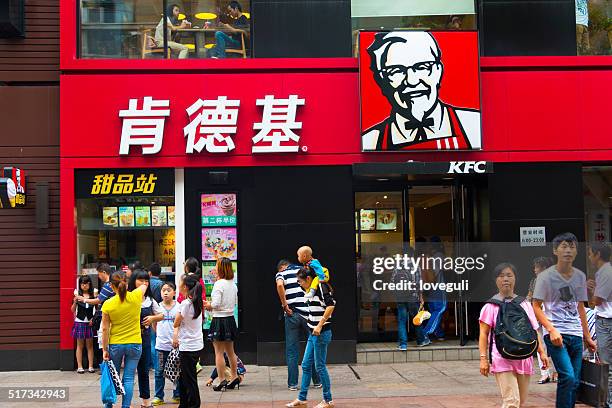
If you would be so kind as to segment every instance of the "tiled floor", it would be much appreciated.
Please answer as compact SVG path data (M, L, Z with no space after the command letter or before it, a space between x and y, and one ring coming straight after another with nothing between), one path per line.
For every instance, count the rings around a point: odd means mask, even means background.
M372 364L401 363L421 361L447 361L470 360L479 360L479 352L476 342L470 342L464 346L460 346L458 340L446 340L441 342L435 341L425 347L417 347L414 342L410 343L407 351L399 351L397 348L397 343L359 343L357 346L357 364Z
M483 378L479 373L478 361L454 361L442 362L434 361L397 364L363 365L329 365L333 397L338 408L490 408L499 407L501 401L494 377ZM247 374L240 390L218 393L204 386L210 366L198 376L202 408L279 408L296 397L298 393L287 390L287 367L268 367L247 365ZM69 401L62 403L19 402L15 403L0 401L1 408L51 407L64 408L92 408L101 406L99 378L97 374L77 374L73 372L47 371L32 372L0 372L0 382L3 387L30 387L34 385L50 387L69 387ZM529 392L529 401L524 408L554 408L555 384L538 385L534 375ZM321 399L321 389L309 391L309 406L313 407ZM140 407L140 400L134 397L132 407ZM171 392L171 384L167 383L165 389L167 394ZM176 404L166 404L167 407L176 408Z

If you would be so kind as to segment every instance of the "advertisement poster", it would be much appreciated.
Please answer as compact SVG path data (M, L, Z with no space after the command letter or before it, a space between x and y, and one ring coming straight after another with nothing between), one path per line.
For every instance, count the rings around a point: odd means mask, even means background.
M164 227L168 225L167 211L165 206L151 206L152 218L152 227Z
M589 238L589 242L609 242L610 236L609 228L610 226L610 211L607 209L593 209L588 211L588 222Z
M216 267L216 263L212 262L204 262L202 265L202 279L203 279L206 292L206 296L209 301L211 295L213 286L217 279ZM212 320L212 316L211 312L205 311L203 326L204 329L209 329ZM234 283L238 286L238 277L237 262L232 262L232 267L234 271ZM234 314L235 319L238 326L238 306L235 307Z
M175 226L175 206L168 206L167 209L168 222L168 226Z
M19 168L11 167L4 167L2 173L0 176L0 208L8 208L23 207L26 205L25 172Z
M119 207L119 226L122 227L134 227L134 207Z
M237 260L237 232L236 228L202 228L202 260L215 260L222 257L226 257L232 260Z
M201 207L202 225L203 227L212 226L235 226L237 221L236 212L236 194L201 194Z
M107 254L107 245L106 232L104 231L99 231L98 234L98 258L101 259L105 259L108 257Z
M362 150L366 152L373 151L387 151L408 152L417 150L448 151L482 149L481 131L478 33L474 31L449 31L399 30L377 32L365 31L359 32L359 72Z
M175 231L172 227L171 229L159 230L155 230L155 237L158 244L156 251L157 256L162 266L167 266L174 265L175 261Z
M397 209L384 209L382 210L376 210L376 229L382 231L388 231L397 229Z
M148 206L136 206L135 211L136 227L151 227L151 208Z
M376 210L362 209L360 211L360 223L361 231L374 231L376 227Z
M118 227L118 211L117 207L103 207L103 224L106 226L114 227Z

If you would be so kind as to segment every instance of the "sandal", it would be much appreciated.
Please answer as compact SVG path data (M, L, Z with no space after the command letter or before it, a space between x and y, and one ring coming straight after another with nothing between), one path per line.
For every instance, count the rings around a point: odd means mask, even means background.
M550 382L551 382L551 380L550 376L546 376L545 378L542 378L536 383L541 384L546 384Z
M86 371L82 368L78 368L77 371L78 374L84 374L85 372Z
M94 373L95 371L95 369L93 368L89 368L88 371L90 373Z

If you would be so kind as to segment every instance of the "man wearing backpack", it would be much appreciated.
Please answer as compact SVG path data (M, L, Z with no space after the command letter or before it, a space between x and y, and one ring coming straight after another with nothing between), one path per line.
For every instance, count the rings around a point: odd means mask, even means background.
M556 401L556 408L571 408L575 406L576 394L580 381L583 351L583 342L593 352L598 348L590 336L584 304L588 300L586 278L585 274L572 266L577 254L577 237L571 233L563 233L553 238L553 253L557 258L557 263L539 274L536 283L533 296L533 306L538 320L543 327L544 339L549 353L558 372L558 379Z
M399 284L404 282L414 288L413 290L396 290L395 293L397 303L398 315L398 350L406 352L408 339L407 327L410 320L417 316L423 304L423 297L420 289L421 271L419 267L410 261L405 269L403 268L394 270L391 279L392 283ZM422 347L431 343L424 333L422 324L414 325L415 330L417 346ZM408 245L404 253L410 258L414 258L414 250Z
M536 330L538 323L531 304L514 293L517 273L516 269L511 263L502 263L497 266L494 271L498 293L483 306L480 316L480 335L479 340L480 362L480 373L486 377L490 373L494 374L502 397L502 408L520 408L526 403L530 378L534 374L533 355L538 352L546 369L548 364L546 352Z

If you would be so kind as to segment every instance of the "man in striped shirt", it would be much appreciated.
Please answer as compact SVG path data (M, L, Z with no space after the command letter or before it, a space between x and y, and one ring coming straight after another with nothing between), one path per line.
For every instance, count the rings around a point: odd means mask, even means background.
M308 311L307 323L311 332L308 339L302 363L303 378L298 398L285 405L289 408L307 408L308 385L311 377L315 372L319 375L322 385L323 399L315 408L334 408L331 390L331 380L326 365L328 347L332 340L331 319L336 304L331 286L325 282L321 282L312 298L307 301ZM311 267L298 269L297 276L298 283L304 290L308 290L317 275ZM315 367L313 371L313 362Z
M309 332L307 324L308 308L305 301L304 292L297 282L297 272L301 267L297 265L292 265L288 260L282 260L277 264L276 285L277 291L284 315L285 327L286 359L288 370L288 388L293 391L298 390L299 370L299 343L301 338L305 338L307 333ZM312 370L315 374L312 377L313 387L317 388L321 388L321 382L314 368L314 361Z

